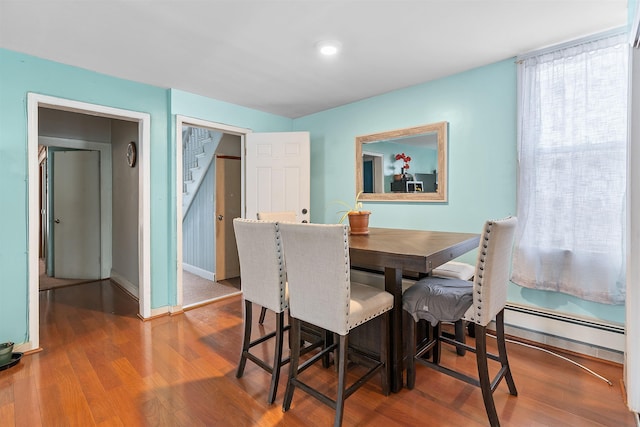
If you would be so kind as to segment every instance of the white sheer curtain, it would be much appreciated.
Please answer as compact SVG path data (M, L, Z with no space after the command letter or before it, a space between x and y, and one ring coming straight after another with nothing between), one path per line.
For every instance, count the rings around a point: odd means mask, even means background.
M522 286L571 294L583 299L612 304L623 304L625 293L625 196L627 158L628 46L623 35L576 45L524 59L519 62L519 107L517 209L519 220L513 264L512 280Z

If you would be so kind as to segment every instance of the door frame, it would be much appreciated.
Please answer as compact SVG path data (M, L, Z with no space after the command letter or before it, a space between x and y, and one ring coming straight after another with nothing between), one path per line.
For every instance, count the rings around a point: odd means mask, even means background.
M109 278L111 273L112 257L112 240L111 236L112 218L112 150L111 144L107 143L96 142L55 137L39 136L38 141L39 145L50 147L69 148L82 150L99 151L100 167L99 171L100 177L100 202L101 206L100 225L100 277L103 279ZM47 217L50 217L50 213L47 208Z
M138 222L140 231L138 256L139 260L139 315L145 319L151 317L150 266L150 128L151 118L150 114L44 95L30 92L27 96L27 119L28 197L29 215L28 219L29 307L28 321L29 325L29 340L26 344L29 349L39 349L39 259L39 194L40 186L38 152L39 135L38 124L38 108L42 107L134 122L138 122L139 143L141 147L139 158L139 209Z
M375 152L362 151L362 154L372 157L373 165L373 184L375 193L382 193L386 192L384 188L384 174L383 167L384 163L383 158L383 154ZM357 177L357 179L362 179L362 177Z
M183 304L183 277L182 273L183 265L183 233L182 229L183 215L182 209L183 195L183 168L182 135L183 127L190 126L209 129L235 135L240 136L241 150L241 210L243 218L246 212L245 195L245 135L253 132L251 129L243 128L180 115L176 115L175 138L176 180L175 178L176 190L176 276L177 281L176 292L176 306L172 308L172 312L177 312L182 310Z

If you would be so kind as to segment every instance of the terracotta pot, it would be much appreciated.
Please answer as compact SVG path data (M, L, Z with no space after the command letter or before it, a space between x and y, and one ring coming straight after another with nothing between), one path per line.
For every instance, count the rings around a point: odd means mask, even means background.
M394 180L396 181L400 181L402 180L404 175L402 174L394 174Z
M350 229L350 234L368 234L369 232L368 225L369 221L370 211L355 211L348 214Z

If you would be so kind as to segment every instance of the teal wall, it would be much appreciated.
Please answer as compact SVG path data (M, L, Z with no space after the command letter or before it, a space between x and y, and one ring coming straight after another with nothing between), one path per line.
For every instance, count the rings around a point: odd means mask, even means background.
M414 203L364 202L365 208L373 212L369 223L375 227L397 227L448 231L479 232L485 219L502 217L516 213L516 89L516 63L511 59L427 83L367 99L294 120L294 130L308 130L311 134L311 157L312 191L311 218L313 222L337 222L341 216L336 213L341 209L333 200L344 200L351 204L355 196L355 136L443 121L449 122L448 160L449 176L448 203ZM624 306L612 306L588 302L563 294L532 290L511 284L509 291L509 301L517 303L620 323L624 323ZM465 262L475 263L475 252L461 258Z
M168 195L168 187L157 183L167 183L167 165L168 154L166 141L167 117L166 90L115 78L5 50L0 48L0 183L0 199L6 204L0 211L0 270L2 274L0 285L0 340L10 339L18 343L27 341L28 273L28 256L27 252L28 220L27 192L28 180L27 157L27 93L30 92L147 113L151 114L151 225L153 245L151 251L151 273L154 284L152 291L152 306L160 306L166 303L168 292L167 272L168 240L166 233L168 217L165 206Z
M305 130L311 133L311 220L322 223L337 222L340 208L333 200L352 202L355 195L355 136L442 121L449 121L448 164L449 174L448 203L404 203L366 202L365 207L372 211L371 226L470 232L478 232L486 218L497 218L516 213L516 67L513 60L504 61L420 85L396 91L293 120L177 90L168 90L111 77L81 69L0 49L0 198L5 204L0 215L0 341L12 340L18 343L27 341L28 276L27 233L27 93L32 92L151 114L151 284L152 308L175 304L176 214L175 114L251 129L258 132ZM561 294L535 291L512 285L509 290L510 301L621 323L624 319L624 307L591 303ZM461 259L473 263L475 255L469 254Z
M193 95L120 79L6 50L0 48L0 183L0 199L6 204L0 211L0 328L0 342L11 340L20 343L28 341L28 202L27 135L27 94L30 92L128 110L149 113L151 117L151 149L150 156L151 186L150 202L151 254L151 307L156 308L175 304L176 254L175 229L176 225L175 192L175 120L172 114L181 114L261 131L290 131L293 122L289 119Z

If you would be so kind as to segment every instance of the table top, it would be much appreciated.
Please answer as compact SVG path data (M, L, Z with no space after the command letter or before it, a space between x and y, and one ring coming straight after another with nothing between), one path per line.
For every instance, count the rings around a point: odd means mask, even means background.
M352 265L374 268L396 268L421 273L428 273L433 269L479 246L480 234L417 230L382 228L369 228L369 234L363 235L350 235L350 256Z

